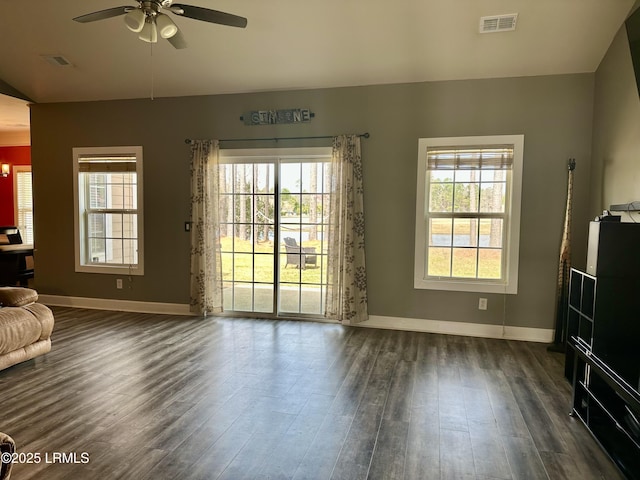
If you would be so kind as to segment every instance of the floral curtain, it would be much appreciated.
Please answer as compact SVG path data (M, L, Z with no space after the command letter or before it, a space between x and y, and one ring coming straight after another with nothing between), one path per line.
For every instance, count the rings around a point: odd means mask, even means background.
M219 160L219 146L217 140L196 140L192 142L191 153L191 207L190 211L191 231L191 254L190 311L205 316L212 313L218 313L222 311L222 269L220 249L219 226L218 170Z
M365 265L364 217L363 200L363 181L360 137L356 135L344 135L333 138L332 160L329 167L329 178L331 192L329 204L328 261L328 283L325 307L325 315L346 324L355 324L368 319L367 304L367 287Z

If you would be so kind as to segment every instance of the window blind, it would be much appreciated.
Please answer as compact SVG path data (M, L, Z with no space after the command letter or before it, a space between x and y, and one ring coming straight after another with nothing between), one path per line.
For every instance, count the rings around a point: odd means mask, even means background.
M17 225L22 228L23 242L29 244L33 244L33 218L32 195L32 178L31 171L22 170L15 172L15 183L16 187L15 191L17 216Z
M124 155L94 156L85 155L78 157L78 168L79 172L99 173L112 172L136 172L136 155Z
M429 148L427 151L427 170L446 169L489 169L508 170L513 168L514 150L513 145L496 145L498 146L466 147L462 148L448 147Z

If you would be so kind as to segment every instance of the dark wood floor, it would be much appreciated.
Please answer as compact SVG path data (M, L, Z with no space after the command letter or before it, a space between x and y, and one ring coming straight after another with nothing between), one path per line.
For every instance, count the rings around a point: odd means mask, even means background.
M548 352L543 344L357 328L306 322L234 319L206 319L57 308L52 351L47 355L0 372L0 430L14 437L20 452L41 453L40 463L15 466L13 479L333 479L617 479L621 477L579 421L569 416L570 389L562 374L563 356ZM76 453L78 463L51 463L54 452Z

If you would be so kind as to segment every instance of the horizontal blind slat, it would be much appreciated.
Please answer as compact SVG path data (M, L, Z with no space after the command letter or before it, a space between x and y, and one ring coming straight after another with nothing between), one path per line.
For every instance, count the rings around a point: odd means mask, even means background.
M82 155L78 157L78 167L80 172L129 172L136 171L136 155L124 154L120 155L114 154L112 155Z
M444 169L491 169L508 170L512 168L514 152L512 146L508 145L501 145L490 147L467 147L463 148L447 147L441 147L427 150L427 170Z

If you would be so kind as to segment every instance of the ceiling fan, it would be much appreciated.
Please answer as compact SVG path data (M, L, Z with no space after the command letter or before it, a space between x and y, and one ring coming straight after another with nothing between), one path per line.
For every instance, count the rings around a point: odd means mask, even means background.
M196 6L180 4L173 4L173 0L137 0L138 7L126 6L115 7L75 17L73 20L82 23L86 23L123 15L126 26L132 31L138 33L141 40L151 43L156 43L159 36L166 39L177 49L186 48L186 43L179 29L173 21L163 10L178 15L206 22L236 27L245 28L247 24L246 18L223 12Z

